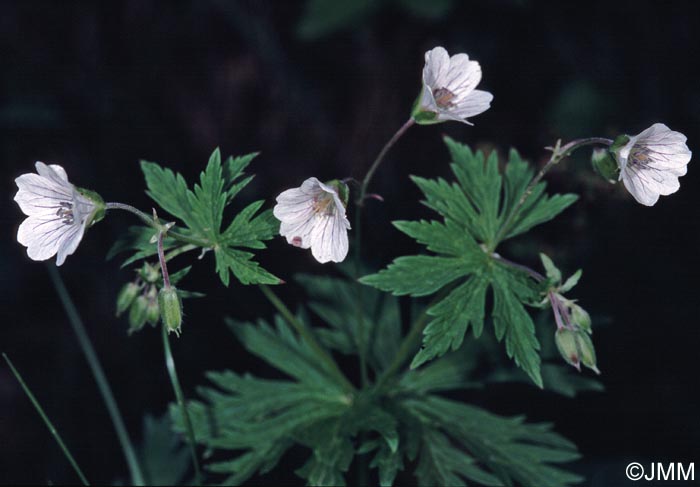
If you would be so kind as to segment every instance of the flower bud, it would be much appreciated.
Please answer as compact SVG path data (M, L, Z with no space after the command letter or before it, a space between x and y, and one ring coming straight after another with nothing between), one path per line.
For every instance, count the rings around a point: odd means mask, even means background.
M119 316L125 311L129 308L136 298L140 290L140 286L134 282L130 282L123 286L119 293L117 297L117 301L116 316Z
M564 328L558 328L555 334L555 342L560 353L566 362L580 370L580 355L577 337L577 333L575 331Z
M131 306L129 314L129 321L130 327L128 331L129 334L140 330L145 324L147 320L147 312L149 300L145 295L139 295Z
M591 163L595 171L596 172L609 182L615 184L619 179L620 169L618 164L607 149L597 148L593 150L591 158Z
M139 274L144 281L151 284L156 283L160 278L160 269L159 265L152 265L146 262L145 262L142 267L139 271Z
M163 323L167 326L169 332L172 331L179 335L182 321L182 311L181 302L176 290L173 286L161 289L158 296L158 303L160 307L160 312Z
M598 374L601 374L597 366L596 353L591 339L587 333L579 332L577 334L577 341L580 351L581 363Z
M592 333L591 323L591 319L589 313L579 305L573 303L571 310L572 321L582 329L588 333Z
M149 299L147 307L147 322L153 326L157 324L160 318L160 308L157 300L155 299Z

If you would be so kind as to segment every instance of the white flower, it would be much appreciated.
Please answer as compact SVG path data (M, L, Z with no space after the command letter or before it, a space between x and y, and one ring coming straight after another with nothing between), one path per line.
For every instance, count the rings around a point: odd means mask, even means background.
M692 154L686 144L687 137L681 133L670 130L667 126L661 123L657 123L635 136L630 137L626 144L617 150L616 154L620 169L620 178L627 189L640 204L651 206L656 203L660 195L668 195L677 191L680 186L678 178L686 174L688 165Z
M478 62L469 59L468 55L464 53L457 54L451 57L443 47L437 47L425 53L425 65L423 69L423 86L421 94L414 108L413 117L417 123L428 124L452 120L470 124L466 119L479 114L489 109L493 96L490 92L475 89L482 77L481 67Z
M273 210L274 216L281 221L280 234L286 238L288 243L305 249L310 248L315 259L321 263L344 261L349 248L347 232L350 228L350 224L346 216L344 203L339 194L339 190L347 191L343 183L334 181L324 184L314 177L303 182L299 188L295 188L284 191L276 198L277 204Z
M81 190L69 183L65 170L59 165L48 165L37 161L35 166L38 174L30 173L24 174L15 179L18 190L14 198L27 218L23 221L18 230L17 237L18 242L27 247L28 256L33 260L42 261L57 255L56 266L62 265L67 256L74 253L84 234L86 227L104 215L104 204L99 196L86 190Z

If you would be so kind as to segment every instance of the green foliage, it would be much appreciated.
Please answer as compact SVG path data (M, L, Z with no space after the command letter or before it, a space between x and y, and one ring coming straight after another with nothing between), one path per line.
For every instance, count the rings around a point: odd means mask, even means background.
M345 485L345 474L358 455L370 455L370 467L376 469L380 485L393 486L397 473L414 464L418 485L464 485L468 481L484 485L510 485L567 486L581 481L578 477L559 468L557 464L574 460L579 457L573 444L551 431L549 425L527 424L521 417L505 418L437 396L435 392L463 386L463 370L457 366L456 354L449 354L418 370L409 371L386 389L371 388L348 393L304 342L278 316L273 326L261 320L257 324L229 322L231 328L247 349L287 377L273 380L230 372L210 372L206 375L212 384L198 389L201 399L188 404L197 440L220 459L205 467L212 473L225 475L223 483L238 485L255 476L270 472L290 448L308 451L308 458L295 472L310 485ZM343 291L343 284L327 282L311 292L328 296L331 289ZM179 408L172 404L171 411L178 431L184 430ZM341 304L346 297L339 295L336 301Z
M327 325L326 327L314 327L315 332L324 345L345 354L356 355L362 350L370 365L375 371L379 372L385 369L397 351L401 336L401 325L398 301L395 297L361 286L347 279L304 274L295 276L295 280L304 287L309 297L307 304L311 311ZM358 307L359 298L364 306Z
M461 345L466 331L471 326L474 336L479 338L483 329L487 294L490 289L494 300L492 314L495 334L499 341L505 340L507 354L541 387L539 345L532 320L523 306L536 305L543 287L519 269L509 265L494 252L499 244L553 218L576 200L576 195L546 195L544 182L533 185L529 198L523 200L533 176L532 170L513 149L503 172L499 172L497 155L493 152L487 159L481 151L474 153L466 146L445 138L452 157L451 168L458 182L450 183L441 178L434 180L412 177L425 196L424 204L438 213L443 221L396 221L394 226L428 248L432 255L401 256L379 273L363 277L361 282L396 295L424 296L439 293L427 311L430 320L424 330L423 347L414 358L411 366L416 367Z
M182 444L172 430L172 423L168 414L158 417L147 415L143 418L143 438L139 453L140 460L148 485L177 485L183 480L189 466L189 454L184 444Z
M174 229L191 244L205 251L212 250L216 260L216 270L222 282L228 287L231 272L242 284L279 284L279 279L261 267L253 260L254 254L240 248L257 249L265 248L263 241L271 239L278 231L279 223L274 217L271 210L260 211L264 201L253 202L245 208L223 229L224 211L234 198L251 180L252 176L244 177L244 170L257 154L251 154L236 158L230 157L222 163L220 153L217 148L212 154L205 170L201 173L199 181L191 190L182 175L152 162L142 161L141 165L148 188L147 194L163 209L182 222L185 228L178 226ZM110 256L125 250L136 251L124 264L156 254L156 247L152 239L155 230L147 227L138 227L131 230L128 238L115 244L110 252ZM183 242L167 237L164 244L166 250L184 246Z
M454 0L361 0L347 1L325 0L307 0L303 14L299 21L297 28L297 35L303 39L311 40L330 35L338 31L345 30L359 26L374 14L384 8L398 8L416 17L429 20L439 20L449 13L453 9Z

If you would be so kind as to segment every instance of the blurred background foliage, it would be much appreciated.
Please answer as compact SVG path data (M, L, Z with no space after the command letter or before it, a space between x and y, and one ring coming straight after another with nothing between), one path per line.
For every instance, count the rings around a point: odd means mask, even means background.
M149 208L138 159L155 160L194 179L216 145L227 155L263 151L249 169L258 176L240 197L244 203L265 197L270 207L276 194L312 175L324 179L362 176L379 149L407 117L419 90L424 51L440 44L452 52L466 51L481 63L484 75L481 87L496 94L492 109L475 119L475 127L454 124L412 128L381 168L372 189L385 197L385 203L370 202L364 234L368 264L377 270L395 256L418 251L419 247L388 224L390 220L428 216L408 175L447 176L447 156L440 135L504 155L512 145L534 164L543 163L544 147L562 138L636 133L659 120L686 134L692 151L700 137L700 87L692 76L700 58L700 5L695 2L541 2L518 0L482 2L387 0L277 2L210 0L197 1L129 0L110 2L17 0L2 2L0 20L0 148L3 221L0 348L14 360L92 482L124 481L126 470L109 419L42 264L30 262L14 237L22 216L13 201L15 176L33 170L34 160L63 164L73 182L97 190L106 198ZM589 392L572 400L511 382L468 391L456 397L502 415L525 413L532 421L553 421L558 431L578 444L584 457L574 468L594 485L619 485L629 461L694 461L700 452L695 360L700 342L698 284L700 234L697 207L700 184L693 162L679 192L649 209L637 205L624 191L595 178L583 153L548 176L553 191L581 193L582 199L561 218L508 248L509 257L538 267L537 251L544 250L567 272L585 269L576 297L592 312L604 392ZM117 213L90 232L78 251L61 269L103 361L132 434L146 450L169 440L158 435L159 422L142 414L162 415L171 399L158 333L152 329L128 338L126 321L114 318L114 297L133 272L103 258L112 242L134 221ZM246 321L273 315L257 290L236 285L225 289L205 265L193 267L186 288L208 293L206 298L187 302L184 334L173 346L188 396L207 370L229 368L274 378L275 370L247 354L226 328L224 314ZM0 368L0 476L5 483L73 482L72 471L5 367ZM289 303L304 296L291 277L298 272L335 272L277 238L259 257L264 266L290 283L281 292ZM292 472L281 470L264 477L266 482L295 482ZM306 454L291 452L288 462L298 466ZM342 366L356 375L355 363L341 358Z

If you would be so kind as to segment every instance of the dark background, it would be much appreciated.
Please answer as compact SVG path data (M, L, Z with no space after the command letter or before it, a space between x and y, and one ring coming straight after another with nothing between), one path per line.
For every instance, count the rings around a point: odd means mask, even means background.
M696 76L700 44L700 2L541 2L515 1L422 3L408 0L350 4L347 19L335 9L315 17L304 2L215 1L185 2L138 0L115 2L25 0L0 2L0 122L1 200L0 349L12 357L93 483L126 480L126 466L99 394L42 263L31 262L14 237L23 216L13 201L16 175L33 171L34 160L63 164L72 182L98 191L106 198L150 209L138 163L143 158L167 165L193 180L217 145L225 155L262 151L249 170L259 175L242 194L240 204L264 197L271 207L275 195L313 175L323 179L362 176L380 147L406 119L419 90L424 51L441 44L452 53L464 51L482 64L484 78L480 87L495 94L491 110L473 119L474 128L455 123L413 128L389 155L372 185L387 201L369 204L363 251L376 270L395 257L419 248L389 225L390 220L431 215L418 204L419 194L406 176L449 175L442 134L504 155L512 145L535 164L544 163L545 147L559 138L636 134L658 120L686 134L692 151L700 137L700 88ZM594 178L583 153L549 175L552 190L580 192L582 199L558 220L534 232L538 247L513 246L510 257L537 267L536 250L545 249L569 273L584 267L584 277L575 294L594 317L595 338L605 391L568 399L522 385L496 385L468 398L501 414L525 413L530 419L555 422L557 430L577 443L585 457L572 467L588 477L587 485L622 485L627 462L700 461L700 401L696 395L699 341L698 173L692 161L679 193L661 199L653 209L640 206L622 190ZM114 295L133 274L103 259L111 244L135 219L117 212L89 232L75 255L60 269L90 332L134 439L139 441L142 413L161 414L172 397L163 362L159 332L151 329L127 338L125 320L114 318ZM246 319L272 312L257 290L233 284L226 290L214 276L212 259L205 256L185 282L188 288L207 292L205 299L186 302L186 328L173 347L187 394L192 395L205 370L225 368L271 373L243 351L222 323L223 313ZM0 480L4 483L74 482L73 472L5 365L0 363ZM331 272L279 238L258 254L265 267L290 282L294 272ZM298 482L290 471L300 466L304 453L289 456L267 481ZM290 304L301 295L292 283L279 291ZM343 363L355 375L354 362Z

